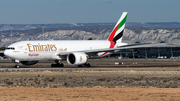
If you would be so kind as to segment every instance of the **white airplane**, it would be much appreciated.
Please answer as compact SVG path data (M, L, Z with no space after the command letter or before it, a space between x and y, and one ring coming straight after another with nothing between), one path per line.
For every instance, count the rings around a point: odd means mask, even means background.
M107 40L67 40L63 41L61 40L57 40L49 41L51 40L37 41L22 41L14 43L8 46L4 52L5 56L14 60L15 60L16 65L14 66L19 69L19 62L24 65L32 65L36 64L40 60L53 60L57 63L50 66L55 67L61 67L65 66L59 61L63 60L67 60L68 64L81 66L90 67L90 63L86 63L88 58L102 57L111 54L118 51L122 49L129 49L134 47L135 46L128 45L125 43L121 42L122 40L123 33L127 16L127 12L123 12L122 16L120 18L114 28L112 32Z

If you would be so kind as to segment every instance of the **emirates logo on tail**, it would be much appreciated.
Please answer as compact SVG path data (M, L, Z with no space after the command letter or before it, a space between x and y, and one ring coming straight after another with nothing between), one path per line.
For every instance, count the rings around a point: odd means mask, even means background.
M123 32L125 27L125 25L128 12L127 14L127 12L123 12L122 16L120 18L116 24L110 35L107 40L110 42L110 47L108 48L114 48L117 42L118 43L122 41ZM107 54L109 52L105 52L101 55L99 56L103 56Z
M111 34L108 39L110 41L114 41L115 44L119 39L121 42L121 38L122 38L125 25L127 16L127 12L124 12L118 21L113 30Z

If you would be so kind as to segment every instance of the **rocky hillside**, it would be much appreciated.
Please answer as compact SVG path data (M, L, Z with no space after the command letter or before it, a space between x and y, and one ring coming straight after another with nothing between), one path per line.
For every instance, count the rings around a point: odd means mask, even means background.
M138 40L146 42L146 41L157 40L164 40L162 41L170 42L176 39L180 39L180 29L139 29L141 30L137 29L126 29L124 33L124 38L122 39L129 40Z
M82 27L78 27L58 28L47 28L45 29L45 33L42 34L42 30L41 28L37 29L21 30L13 30L12 41L11 38L11 32L10 30L4 31L0 31L0 47L7 46L10 44L14 42L25 40L68 40L86 40L90 38L91 38L94 40L103 40L107 39L112 30L114 26L110 25L106 26L92 26L90 27L86 26ZM124 32L123 40L139 40L145 42L154 40L162 40L168 42L175 40L180 38L180 28L154 28L136 27L127 27Z

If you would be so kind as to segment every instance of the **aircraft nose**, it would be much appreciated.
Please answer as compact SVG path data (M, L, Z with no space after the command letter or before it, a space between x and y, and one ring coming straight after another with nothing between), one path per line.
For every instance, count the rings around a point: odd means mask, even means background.
M4 54L6 57L10 57L10 55L9 51L5 50L4 53Z

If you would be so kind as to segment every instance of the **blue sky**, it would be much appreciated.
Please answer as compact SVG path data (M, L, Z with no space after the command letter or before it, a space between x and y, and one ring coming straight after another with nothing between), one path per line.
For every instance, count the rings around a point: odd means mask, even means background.
M54 23L87 23L110 22L117 22L123 11L129 12L128 13L127 23L128 22L180 22L180 0L0 0L0 24L39 24L43 23L47 24Z

